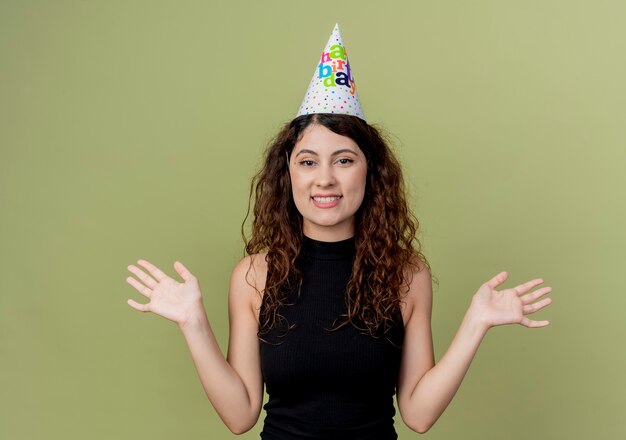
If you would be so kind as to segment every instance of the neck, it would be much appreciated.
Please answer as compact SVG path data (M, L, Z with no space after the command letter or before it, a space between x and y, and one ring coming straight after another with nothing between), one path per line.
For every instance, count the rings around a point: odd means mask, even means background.
M345 240L354 237L354 231L347 231L340 233L337 231L310 231L304 230L304 236L314 240L326 242L335 242Z
M303 234L307 237L315 240L329 242L333 242L345 240L355 236L354 227L353 223L349 223L327 227L311 224L305 221L303 225Z

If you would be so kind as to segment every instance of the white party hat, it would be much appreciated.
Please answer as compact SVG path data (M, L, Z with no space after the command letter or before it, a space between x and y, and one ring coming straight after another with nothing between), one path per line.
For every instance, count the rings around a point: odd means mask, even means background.
M316 68L304 98L296 116L317 113L329 113L353 115L365 120L358 97L353 75L339 29L338 24L336 24L327 43Z

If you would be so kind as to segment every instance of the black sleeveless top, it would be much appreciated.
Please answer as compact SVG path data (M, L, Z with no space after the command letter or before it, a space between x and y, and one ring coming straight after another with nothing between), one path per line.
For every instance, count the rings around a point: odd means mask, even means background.
M346 313L345 294L355 255L355 238L334 242L323 242L304 237L301 253L297 263L304 276L299 294L296 286L289 293L289 305L282 308L281 313L292 327L285 335L275 328L263 337L261 344L261 368L269 400L264 406L266 413L261 439L268 440L323 439L360 440L372 439L381 440L397 439L393 419L395 412L393 401L398 378L404 329L399 315L396 326L384 335L370 336L349 324L337 330L328 331L343 321L341 314Z

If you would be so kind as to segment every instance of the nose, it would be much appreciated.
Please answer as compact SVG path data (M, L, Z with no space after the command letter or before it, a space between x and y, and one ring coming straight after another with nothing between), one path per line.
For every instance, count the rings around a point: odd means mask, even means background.
M321 187L326 187L334 185L336 182L332 166L326 165L322 165L318 168L318 172L316 176L315 182L316 186Z

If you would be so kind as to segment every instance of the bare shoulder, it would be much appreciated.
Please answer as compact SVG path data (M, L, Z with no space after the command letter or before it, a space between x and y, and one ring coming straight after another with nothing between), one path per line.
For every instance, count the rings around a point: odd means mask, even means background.
M407 265L405 269L405 276L409 283L408 288L403 297L403 303L402 313L405 326L413 314L414 310L419 310L430 315L432 308L432 277L428 266L422 261L417 258L413 260L413 264Z
M230 283L229 296L232 302L249 307L254 311L257 317L259 311L265 286L267 271L266 252L246 256L239 261L232 271Z

